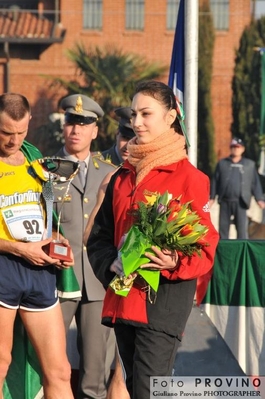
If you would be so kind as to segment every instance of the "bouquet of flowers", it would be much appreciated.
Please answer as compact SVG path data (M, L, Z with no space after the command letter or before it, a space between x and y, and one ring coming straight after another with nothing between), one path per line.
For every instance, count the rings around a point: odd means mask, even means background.
M156 246L162 249L166 249L178 252L191 257L196 252L200 257L202 247L208 245L204 238L208 231L207 227L200 224L200 219L197 213L191 209L191 201L186 203L181 203L181 197L173 199L170 193L166 192L163 194L155 193L145 194L146 202L139 202L132 211L135 221L126 236L123 244L119 252L119 256L122 260L124 275L123 277L116 276L109 285L119 295L127 296L133 284L133 279L129 277L135 271L139 274L154 291L157 291L159 283L160 271L154 270L141 269L140 266L151 261L145 255L146 252L153 253L151 247Z

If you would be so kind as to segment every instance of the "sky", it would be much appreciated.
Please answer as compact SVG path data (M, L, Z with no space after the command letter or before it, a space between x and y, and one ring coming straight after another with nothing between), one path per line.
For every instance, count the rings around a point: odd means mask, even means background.
M258 18L265 15L265 0L256 0L256 5L255 10L256 18Z

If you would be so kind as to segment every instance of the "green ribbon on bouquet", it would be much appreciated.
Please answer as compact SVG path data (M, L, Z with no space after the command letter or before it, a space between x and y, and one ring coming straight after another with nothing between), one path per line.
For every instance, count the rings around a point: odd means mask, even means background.
M123 296L127 296L133 284L133 280L127 277L134 272L137 272L155 292L157 292L160 278L160 272L156 270L141 269L140 266L150 262L150 259L145 256L146 252L154 253L151 248L154 244L139 230L137 226L132 226L129 231L119 252L123 266L124 277L116 276L109 285L114 290L116 294Z

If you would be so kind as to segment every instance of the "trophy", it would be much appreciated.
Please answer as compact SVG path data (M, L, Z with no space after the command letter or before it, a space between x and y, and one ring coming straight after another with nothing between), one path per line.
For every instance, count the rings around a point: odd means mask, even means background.
M79 170L80 166L79 162L75 162L58 157L46 157L33 161L31 164L36 174L41 178L43 182L42 195L45 201L46 207L47 231L47 238L52 237L53 213L53 203L54 199L53 186L53 182L58 181L67 181L68 183L62 202L62 207L64 202L64 201L68 194L72 180L75 177ZM72 260L70 253L71 253L70 247L63 244L59 238L60 228L61 211L60 209L57 222L57 238L44 247L43 248L48 255L53 258L68 262Z

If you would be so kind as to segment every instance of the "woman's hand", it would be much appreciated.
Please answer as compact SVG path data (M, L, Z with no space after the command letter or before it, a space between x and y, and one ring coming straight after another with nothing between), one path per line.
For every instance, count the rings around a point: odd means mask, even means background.
M123 266L122 263L121 259L117 258L116 258L112 264L111 263L110 270L115 273L119 276L121 277L124 276Z
M124 277L125 279L124 282L127 286L137 277L137 273L135 272L132 273L125 278L125 275L124 274L122 262L120 258L116 258L110 267L110 270L120 277Z
M161 250L154 246L151 247L155 254L148 253L145 253L145 256L149 258L150 262L146 264L140 266L141 269L160 270L165 270L163 269L172 270L177 269L179 265L179 259L178 255L176 251L172 251L165 249Z

